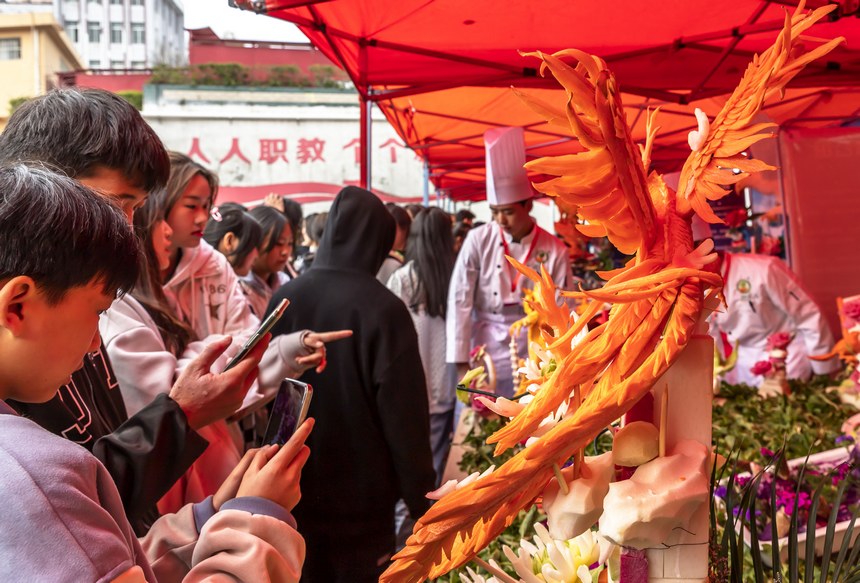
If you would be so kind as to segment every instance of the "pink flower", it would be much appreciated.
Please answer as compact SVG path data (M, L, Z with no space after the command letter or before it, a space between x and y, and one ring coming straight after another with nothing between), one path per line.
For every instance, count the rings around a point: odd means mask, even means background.
M843 304L843 312L846 317L851 319L855 321L855 322L860 321L860 300L856 300Z
M785 332L780 332L772 335L768 338L767 343L768 350L778 349L783 350L789 345L793 338L792 334Z
M481 400L477 399L475 394L470 394L470 405L473 411L480 416L485 418L494 417L495 413L486 406ZM490 397L484 397L486 398L495 401L495 399Z
M774 369L773 365L768 361L759 361L750 369L753 374L763 376L769 373Z

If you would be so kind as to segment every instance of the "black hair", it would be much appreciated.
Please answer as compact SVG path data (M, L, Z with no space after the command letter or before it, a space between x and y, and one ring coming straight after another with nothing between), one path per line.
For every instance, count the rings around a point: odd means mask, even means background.
M409 302L411 308L421 303L425 303L427 313L432 317L446 317L447 300L449 284L455 261L454 245L449 215L437 207L430 207L417 215L412 225L407 243L406 260L412 262L417 278L414 297Z
M455 215L455 223L461 223L465 220L474 220L476 216L472 212L466 209L462 209L457 211Z
M328 216L327 211L306 216L306 231L309 237L315 244L319 245L323 235Z
M166 192L162 189L150 195L144 205L134 213L134 229L142 250L139 275L131 294L144 308L153 320L167 348L176 356L181 355L194 336L190 327L177 318L164 293L161 281L159 264L152 243L153 230L160 222L166 221L163 208Z
M258 206L250 211L250 215L258 222L261 227L263 235L261 243L258 247L261 255L270 251L276 246L278 240L282 236L284 229L287 224L287 220L283 213L273 207L263 206Z
M409 213L403 208L393 203L385 203L385 207L395 220L396 225L398 229L408 231L413 220Z
M129 181L148 192L164 187L169 177L169 163L167 153L160 139L135 108L122 98L105 90L86 88L65 88L51 91L44 95L28 100L13 113L0 137L0 163L7 164L18 162L43 163L77 179L89 177L101 167L120 171Z
M422 212L427 208L419 204L411 203L404 205L404 208L408 213L413 220Z
M220 221L213 218L209 219L203 232L203 239L217 249L227 233L232 233L238 238L239 243L235 251L226 257L233 267L241 266L252 251L261 246L263 239L263 232L259 222L241 204L229 202L218 206L218 213L221 217Z
M284 211L283 211L290 225L293 234L294 242L294 246L299 246L301 235L301 230L303 215L301 204L294 200L283 196Z
M169 151L170 173L166 188L166 197L162 207L165 217L169 216L172 209L181 198L192 179L198 175L202 176L209 186L210 194L209 203L213 205L218 192L219 180L216 174L198 163L185 154Z
M457 223L452 226L452 234L453 238L460 237L464 239L468 233L472 228L468 225L464 223Z
M0 167L0 280L26 275L34 280L50 304L61 302L68 290L100 280L107 295L130 290L138 275L139 250L137 242L121 211L101 196L76 181L40 166L16 164Z

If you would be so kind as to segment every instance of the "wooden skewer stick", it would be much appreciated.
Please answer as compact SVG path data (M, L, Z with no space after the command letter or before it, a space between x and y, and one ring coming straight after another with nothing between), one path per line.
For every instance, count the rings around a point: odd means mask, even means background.
M658 449L660 457L665 457L666 453L666 436L668 424L668 395L669 387L667 382L662 393L660 405L659 434Z
M569 489L560 468L557 464L553 464L553 469L561 491L563 495L567 495L569 493Z
M518 581L509 576L507 573L491 565L487 562L477 556L473 558L473 562L504 583L518 583Z

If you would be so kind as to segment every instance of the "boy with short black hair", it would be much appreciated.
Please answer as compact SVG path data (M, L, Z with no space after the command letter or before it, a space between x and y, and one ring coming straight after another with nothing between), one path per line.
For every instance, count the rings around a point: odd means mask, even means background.
M0 489L4 494L4 510L0 515L0 580L145 581L190 579L199 580L217 576L232 580L267 579L297 583L305 549L288 513L299 499L299 475L310 451L302 444L314 423L304 424L283 448L271 447L248 454L214 497L160 520L147 541L138 542L126 517L116 487L103 466L83 449L53 435L8 408L6 398L34 404L50 399L90 351L99 347L98 316L112 304L118 291L131 288L136 278L139 251L135 237L116 208L79 183L48 170L20 165L0 167L0 467ZM253 374L253 361L244 361L227 374L241 379Z
M39 404L13 403L18 411L52 432L84 446L103 462L118 487L128 517L138 534L144 534L157 515L155 504L202 453L208 443L194 431L237 410L248 387L220 375L209 375L209 367L230 344L226 340L200 355L174 385L169 395L159 395L150 405L129 418L106 353L101 345L83 359L83 365L51 401ZM165 187L171 169L164 145L134 107L114 94L102 90L73 88L53 91L24 103L11 117L0 138L0 163L33 161L47 163L120 205L130 225L134 209L141 207L150 191ZM56 269L65 267L58 261Z

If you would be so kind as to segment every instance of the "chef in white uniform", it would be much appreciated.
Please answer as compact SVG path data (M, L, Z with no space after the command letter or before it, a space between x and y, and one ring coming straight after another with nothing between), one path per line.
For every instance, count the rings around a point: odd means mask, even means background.
M738 344L738 357L736 366L722 376L729 383L745 383L756 387L764 379L749 370L756 362L768 359L767 338L774 333L787 332L795 335L787 350L786 372L788 378L808 379L811 373L828 374L838 369L838 362L834 359L823 362L809 360L808 356L825 354L833 349L833 336L816 303L804 289L797 278L779 258L762 255L725 253L723 257L722 270L727 307L724 312L714 312L711 331L720 346L722 333L727 345Z
M546 268L559 288L570 289L572 277L567 248L560 240L538 226L530 215L532 207L533 191L523 166L526 162L523 128L495 128L484 133L486 156L487 182L487 197L493 217L492 222L473 229L469 232L457 257L449 289L447 317L447 362L457 365L459 378L466 372L471 348L484 344L496 368L498 381L497 392L505 397L513 394L509 326L525 315L522 305L523 289L534 287L529 279L520 275L505 258L506 253L539 272L541 264ZM527 341L524 331L517 339L521 358L527 355Z

